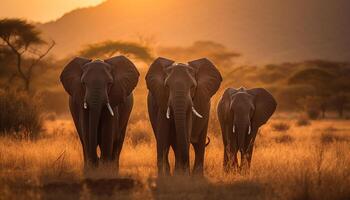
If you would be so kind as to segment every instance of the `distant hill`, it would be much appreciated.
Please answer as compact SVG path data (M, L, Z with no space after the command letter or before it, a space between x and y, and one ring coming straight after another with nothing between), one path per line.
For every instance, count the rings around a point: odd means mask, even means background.
M350 6L350 1L344 0L329 1L325 0L310 0L306 1L298 0L267 0L263 1L259 0L244 1L224 0L215 1L209 0L189 0L185 1L171 0L141 0L137 1L121 0L108 0L97 6L78 9L68 13L55 21L38 25L42 31L57 42L54 53L60 57L75 53L86 44L108 40L136 40L140 37L153 37L157 46L187 46L198 40L208 40L220 43L242 54L241 62L246 64L267 63L276 63L286 61L299 61L309 59L320 59L346 61L350 61L350 14L347 10Z

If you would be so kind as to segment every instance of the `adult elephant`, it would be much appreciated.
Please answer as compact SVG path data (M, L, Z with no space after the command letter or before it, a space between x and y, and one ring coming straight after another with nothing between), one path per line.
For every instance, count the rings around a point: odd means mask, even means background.
M92 61L88 59L77 57L68 63L61 74L60 79L64 88L69 95L69 106L83 149L85 167L91 164L97 167L99 159L97 155L97 146L99 146L101 151L101 160L105 162L112 161L116 161L118 171L119 167L119 158L124 139L128 121L133 105L133 96L132 92L138 81L139 73L133 63L124 56L117 56L103 61L101 60Z
M217 109L218 118L220 122L224 147L224 168L226 172L230 171L234 169L238 169L238 163L237 154L239 150L241 154L241 169L249 169L252 157L254 142L259 128L268 121L276 109L277 104L273 96L266 90L262 88L247 89L241 88L237 90L233 88L227 88L219 102Z
M157 143L157 166L159 175L168 175L170 171L168 156L170 145L175 152L175 173L189 173L189 146L191 142L195 151L195 159L193 173L199 174L203 174L203 166L206 141L211 98L216 92L221 84L222 78L219 71L216 68L209 60L205 58L193 61L186 64L177 64L173 61L165 58L157 58L150 67L146 77L147 86L149 90L148 97L148 109L150 119Z

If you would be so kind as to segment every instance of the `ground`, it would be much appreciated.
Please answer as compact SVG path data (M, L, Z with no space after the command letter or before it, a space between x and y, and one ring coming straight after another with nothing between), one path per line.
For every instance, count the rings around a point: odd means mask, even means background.
M101 167L84 175L82 171L82 156L80 144L70 118L52 120L45 123L46 130L42 137L34 141L4 137L0 137L0 199L140 199L350 199L350 121L335 119L318 120L302 126L294 119L275 117L261 129L256 141L251 170L249 174L244 175L234 174L225 174L222 169L223 153L223 147L220 133L215 133L210 129L211 144L206 149L204 177L170 177L158 179L156 175L156 151L154 138L148 120L132 120L128 129L127 136L122 152L120 164L120 176L116 174L113 164ZM171 163L174 163L173 154L170 155ZM193 158L193 149L190 156Z

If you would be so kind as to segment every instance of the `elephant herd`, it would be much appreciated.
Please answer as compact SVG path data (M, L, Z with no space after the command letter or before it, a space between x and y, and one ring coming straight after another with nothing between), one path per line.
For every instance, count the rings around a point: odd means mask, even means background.
M168 157L170 146L173 150L175 155L175 174L189 174L190 169L189 154L190 144L192 144L195 152L195 159L192 174L203 175L203 167L209 118L211 97L218 91L222 81L222 76L212 62L205 58L189 62L185 64L175 62L165 58L157 58L150 66L145 79L149 91L147 99L149 117L156 140L158 176L170 175L170 167ZM60 79L65 90L69 95L69 108L82 145L84 161L84 166L97 167L99 162L115 162L119 171L119 159L124 140L128 122L133 105L133 91L137 84L140 75L134 64L124 56L117 56L104 60L94 60L77 57L68 63L61 74ZM223 141L224 157L224 168L226 172L250 167L254 143L259 127L266 123L275 111L277 104L274 98L269 92L262 88L246 89L227 88L220 100L217 109L218 118L220 123ZM240 165L237 156L238 152L242 153ZM100 158L97 154L97 147L100 147Z

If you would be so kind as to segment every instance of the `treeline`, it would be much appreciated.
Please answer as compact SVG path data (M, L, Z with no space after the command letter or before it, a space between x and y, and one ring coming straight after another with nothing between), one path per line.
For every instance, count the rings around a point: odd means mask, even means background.
M313 60L311 61L297 62L293 63L273 64L262 66L243 66L237 67L233 70L225 75L225 80L224 85L237 87L241 86L250 87L255 87L259 86L268 88L278 100L278 107L279 111L305 111L308 116L312 118L326 117L328 112L337 112L339 117L344 117L345 111L349 109L350 91L350 63L319 60Z
M146 72L147 68L154 58L161 56L173 59L179 62L185 62L203 57L207 57L218 66L224 78L221 91L228 87L265 87L274 94L278 101L278 111L294 112L303 111L312 118L327 117L328 112L337 112L340 117L344 117L345 113L349 108L350 92L350 63L318 60L290 63L272 64L261 66L237 66L236 59L240 54L227 48L222 44L211 41L198 41L188 46L180 46L157 48L153 47L151 42L140 41L136 42L107 40L82 47L74 56L78 55L93 58L105 58L120 54L126 55L143 66L140 70L142 75ZM49 112L62 113L67 113L67 97L59 83L59 75L64 66L74 55L58 60L49 54L50 50L54 48L55 42L45 40L35 26L24 20L14 19L0 19L0 90L9 90L24 91L41 98L43 109ZM147 92L144 81L140 80L140 85L136 91L139 97L144 97ZM217 99L214 98L214 104Z

